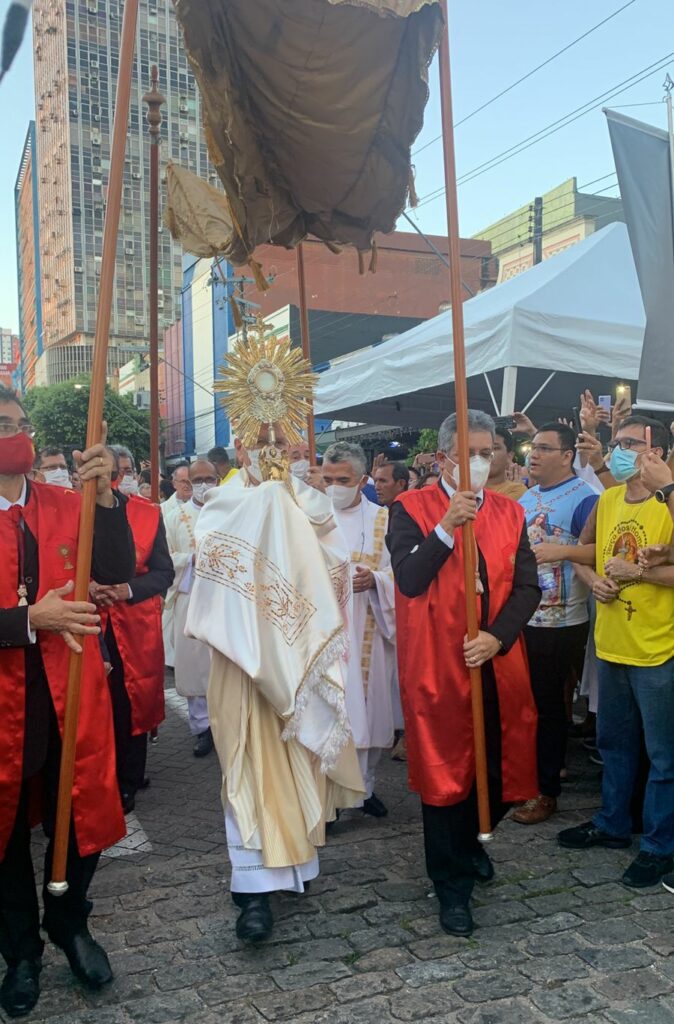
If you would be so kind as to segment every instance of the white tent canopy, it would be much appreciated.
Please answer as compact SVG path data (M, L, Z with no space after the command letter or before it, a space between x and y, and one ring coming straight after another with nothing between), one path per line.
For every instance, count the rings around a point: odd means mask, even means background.
M485 375L495 372L503 387L499 411L503 416L528 403L535 389L549 380L551 374L572 375L576 405L578 377L599 388L598 376L609 385L612 379L637 380L645 325L645 316L626 226L615 222L583 241L518 276L464 303L466 354L470 401L474 406L497 405L492 388L499 386ZM341 360L319 377L315 409L317 416L391 425L435 425L453 406L453 360L450 344L452 329L450 310L389 341Z

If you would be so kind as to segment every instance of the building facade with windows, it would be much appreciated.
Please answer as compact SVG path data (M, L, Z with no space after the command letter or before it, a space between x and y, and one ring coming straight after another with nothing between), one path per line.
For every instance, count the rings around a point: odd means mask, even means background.
M96 322L115 97L124 0L35 0L33 8L36 127L32 163L38 182L39 275L41 288L42 346L37 356L34 378L37 384L55 383L89 370ZM200 98L188 64L171 0L141 0L136 37L136 49L124 168L123 189L110 334L109 375L135 355L146 351L148 338L149 238L149 178L150 144L142 96L149 90L152 63L159 68L159 88L165 98L160 159L162 168L170 158L215 182L215 171L209 163L201 129ZM162 225L159 240L159 300L160 328L173 322L180 307L182 252Z
M35 121L29 125L21 157L15 188L15 200L20 356L20 382L22 391L34 386L37 361L42 352L43 333L42 322L39 224L38 178L35 172Z
M290 337L293 345L300 346L301 337L296 252L265 244L255 251L271 284L269 290L261 294L245 271L222 262L218 273L212 260L184 256L181 323L165 333L167 424L167 457L187 457L206 452L215 444L229 446L234 438L220 400L213 393L213 383L220 375L219 367L238 338L229 300L239 298L249 319L259 314L277 335ZM450 298L448 268L417 234L396 232L377 238L377 273L359 274L357 252L348 247L338 256L314 238L303 242L312 363L319 373L345 354L381 343L392 335L402 333L437 314ZM466 299L492 284L495 273L489 242L461 239L461 273ZM446 255L448 239L433 235L431 242ZM328 423L316 427L327 429Z
M571 178L541 196L541 258L545 260L581 241L610 223L624 220L621 198L597 193L588 193L579 189L576 178ZM498 283L511 279L534 265L534 233L535 229L534 200L480 232L474 237L491 243L492 251L498 262Z

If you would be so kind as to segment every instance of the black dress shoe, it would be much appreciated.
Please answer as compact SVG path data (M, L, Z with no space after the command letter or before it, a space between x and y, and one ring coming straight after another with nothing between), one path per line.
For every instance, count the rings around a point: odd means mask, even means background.
M340 811L338 808L336 811L336 817L331 821L326 822L325 829L326 837L330 836L334 830L339 821L340 817Z
M273 918L267 894L251 894L236 922L236 936L243 941L256 944L266 941L271 936L273 925Z
M491 881L495 875L495 871L494 866L486 850L482 848L474 854L471 859L474 871L475 878L480 884L485 884Z
M207 756L213 750L214 746L211 729L210 728L197 735L193 749L194 756L199 758Z
M445 933L457 936L470 936L473 931L474 925L471 913L469 907L465 904L441 904L439 918L441 927Z
M86 927L72 936L64 943L56 943L63 950L76 977L88 987L95 990L110 982L113 976L110 964L107 955L102 947L94 939Z
M38 1001L40 993L39 977L41 969L41 959L22 959L16 965L9 967L0 988L0 1004L7 1015L13 1018L28 1014L34 1007Z
M388 810L381 800L373 792L372 796L365 800L363 804L363 812L374 817L379 818L387 816Z
M120 791L120 796L122 804L123 812L125 816L134 811L135 807L135 793L131 791L125 791Z

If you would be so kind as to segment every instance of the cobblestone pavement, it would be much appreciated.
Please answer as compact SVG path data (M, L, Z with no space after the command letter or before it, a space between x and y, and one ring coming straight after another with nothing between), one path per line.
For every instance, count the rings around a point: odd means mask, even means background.
M139 795L128 841L103 859L93 886L93 929L110 954L116 981L102 993L89 994L74 981L59 950L46 947L42 998L30 1020L49 1020L51 1024L247 1024L282 1021L310 1024L358 1024L421 1021L431 1024L544 1024L550 1021L651 1024L674 1022L674 898L661 888L631 891L618 878L635 851L563 852L553 839L558 829L586 819L597 803L599 774L578 747L571 758L572 780L562 794L562 812L537 829L504 822L490 850L497 867L497 881L475 894L476 933L468 941L446 936L438 929L436 904L425 876L417 799L406 791L405 766L384 758L378 792L390 808L389 818L378 822L353 813L339 822L321 858L322 872L307 896L276 896L274 940L260 950L243 948L232 933L236 914L227 891L227 866L216 756L194 760L182 702L171 690L168 718L149 757L151 788Z

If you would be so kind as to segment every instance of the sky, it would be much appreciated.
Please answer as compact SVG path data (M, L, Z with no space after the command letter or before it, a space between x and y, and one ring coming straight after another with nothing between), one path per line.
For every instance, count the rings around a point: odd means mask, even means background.
M455 129L458 178L593 100L595 109L527 149L459 186L459 215L461 236L470 236L574 175L586 191L616 196L614 165L602 106L607 105L662 128L667 127L662 85L667 71L674 77L674 2L668 0L567 0L562 6L533 0L484 0L479 4L463 0L449 0L454 110L455 124L618 9L626 9L526 80ZM28 123L34 114L31 41L28 33L21 51L0 89L0 236L4 240L0 279L0 327L18 329L14 203L14 187ZM437 61L430 70L430 95L423 129L412 150L420 205L414 216L422 231L438 234L446 232L444 195L424 203L424 198L443 186L442 142L427 144L441 133ZM656 64L664 66L611 100L602 95ZM3 21L8 2L0 0L0 17Z

